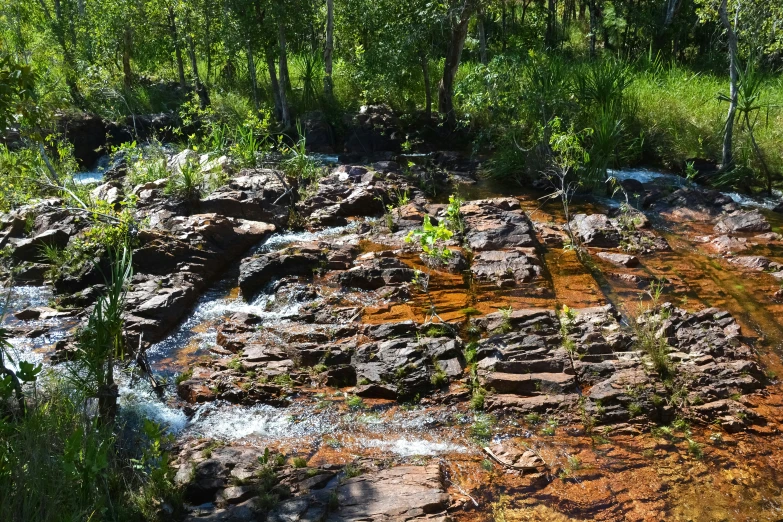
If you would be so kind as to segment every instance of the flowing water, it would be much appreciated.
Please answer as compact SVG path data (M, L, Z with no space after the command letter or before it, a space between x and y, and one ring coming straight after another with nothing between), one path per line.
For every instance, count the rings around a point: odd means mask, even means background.
M257 314L263 326L297 325L298 313L324 296L293 301L277 294L272 285L248 302L238 293L236 267L199 299L198 303L174 332L147 352L154 371L170 384L162 400L143 382L121 382L121 407L158 420L181 438L201 437L273 447L306 455L312 464L346 463L360 456L408 460L426 456L447 460L449 481L462 490L479 491L483 509L480 519L488 520L502 498L524 499L531 486L525 477L489 475L482 467L482 453L470 434L477 415L455 407L431 404L401 405L387 401L368 401L366 409L354 410L344 408L345 390L325 387L300 390L288 406L242 406L219 402L189 406L176 398L172 377L192 365L216 344L217 326L236 311ZM708 459L693 462L677 448L664 448L662 459L643 456L661 453L661 442L642 435L617 436L612 447L598 447L577 430L547 438L512 417L494 427L495 440L523 439L562 468L577 456L594 474L594 480L551 481L543 496L532 495L528 506L519 499L508 511L506 520L556 520L575 502L574 513L605 515L613 504L621 506L622 517L655 520L665 511L680 520L779 520L783 483L777 480L778 461L783 459L783 442L760 428L711 451ZM691 310L714 306L729 310L756 343L765 365L780 374L783 349L783 305L771 298L778 283L766 273L748 273L705 249L699 237L713 232L695 223L653 219L654 229L668 241L672 250L641 257L642 264L632 272L645 280L667 279L666 299ZM550 247L544 251L545 278L536 292L472 285L457 274L435 271L432 282L432 296L444 320L463 320L466 307L488 314L508 305L515 309L536 307L551 308L564 304L578 308L611 303L625 313L632 313L643 290L611 276L615 268L599 262L597 270L586 269L571 251ZM460 188L463 198L472 199L517 193L522 206L535 222L555 226L564 222L560 206L540 200L542 194L485 183ZM339 295L364 305L363 322L374 323L409 319L424 320L425 297L417 294L405 303L387 304L376 295ZM277 233L255 248L256 253L271 252L299 242L361 243L355 223L318 232ZM42 359L48 348L77 323L73 317L41 320L48 332L36 338L14 338L12 342L26 358ZM44 287L19 287L11 298L10 311L47 304L52 294ZM775 381L761 397L752 399L759 412L778 419L783 403L783 389ZM613 172L617 178L681 186L683 178L644 170ZM614 201L576 201L572 212L600 212ZM783 262L783 247L760 244L751 251ZM769 209L773 200L732 196L740 205ZM403 254L400 259L411 267L424 268L418 256ZM777 233L783 228L781 216L764 211ZM629 490L648 499L640 504L623 496ZM364 242L364 251L386 248ZM9 315L4 324L12 328L18 322ZM693 435L709 436L708 428Z

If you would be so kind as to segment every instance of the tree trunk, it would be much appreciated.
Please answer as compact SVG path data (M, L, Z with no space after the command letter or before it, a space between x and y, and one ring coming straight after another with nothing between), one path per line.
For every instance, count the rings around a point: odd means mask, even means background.
M180 87L183 89L186 87L186 83L184 69L184 64L179 39L175 15L172 7L168 8L169 29L175 50L175 54Z
M554 48L557 46L557 27L556 4L555 0L548 0L547 19L546 38L545 38L547 47Z
M445 60L443 77L439 85L439 112L445 117L448 122L452 124L456 122L456 114L454 113L453 98L454 81L459 67L462 52L467 34L470 19L476 9L475 0L464 0L459 19L452 27L451 34L447 49Z
M279 62L280 73L279 74L279 86L281 110L282 122L285 129L291 128L290 111L287 101L287 90L289 86L289 80L287 62L287 50L285 28L282 18L278 22L279 44L280 55Z
M502 13L501 17L502 21L502 49L504 53L506 51L507 43L507 17L506 4L506 0L502 0Z
M254 105L256 112L260 109L257 89L258 89L256 73L256 69L250 40L247 40L246 45L246 50L248 66L249 75L251 83L251 88L253 97Z
M324 54L324 70L325 74L324 83L324 92L327 97L331 97L333 94L333 85L332 72L333 66L332 62L334 39L334 0L327 0L326 40Z
M132 85L132 73L130 59L131 61L132 41L132 28L126 25L123 34L122 57L124 80L124 85L125 89L130 89Z
M191 35L188 35L187 38L189 59L190 57L191 66L194 78L194 88L199 98L201 108L204 108L210 104L210 102L207 90L200 80L195 49L195 44Z
M729 61L730 87L729 106L725 128L723 144L721 170L729 170L733 165L733 130L737 105L738 65L738 40L736 30L738 22L739 9L736 11L733 24L729 21L727 10L727 0L722 0L719 9L720 18L728 37Z
M432 98L431 83L429 71L429 61L425 52L420 52L420 61L422 69L425 94L425 113L427 120L430 120L432 115Z
M484 18L485 18L483 14L481 14L478 19L478 30L480 49L480 61L483 65L487 65L487 45L485 29Z
M596 0L588 0L589 19L590 35L590 56L595 58L596 50L596 45L597 18L597 8L595 4Z
M280 99L280 90L273 53L272 49L267 49L265 55L268 71L270 78L270 82L275 110L275 116L278 120L282 120L282 107Z

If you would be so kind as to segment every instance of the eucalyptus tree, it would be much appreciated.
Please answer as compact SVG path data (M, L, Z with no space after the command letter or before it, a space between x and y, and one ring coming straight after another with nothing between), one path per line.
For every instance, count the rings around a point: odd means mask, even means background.
M77 62L77 39L78 27L83 10L77 0L39 0L38 4L41 10L44 29L53 36L60 48L64 69L64 79L73 102L78 106L84 106L84 99L77 82L78 75Z
M468 29L468 25L471 18L479 8L482 0L459 0L449 5L449 17L451 24L451 29L446 52L443 76L439 85L439 111L445 119L453 124L456 120L453 103L454 83L459 67Z
M783 4L777 0L698 0L700 18L703 23L720 24L725 33L727 42L729 77L729 94L720 97L729 103L724 130L721 166L723 170L731 170L734 165L733 144L735 119L739 100L740 84L740 62L743 58L747 61L752 61L755 57L778 52L783 48L783 34L779 27L783 22Z

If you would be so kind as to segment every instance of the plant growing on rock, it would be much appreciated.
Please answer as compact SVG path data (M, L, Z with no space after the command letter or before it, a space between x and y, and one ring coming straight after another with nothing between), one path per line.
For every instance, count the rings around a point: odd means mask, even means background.
M203 194L205 187L205 177L198 159L193 157L188 157L182 165L170 175L165 191L168 194L190 202L197 201Z
M449 260L453 252L442 244L453 236L453 232L441 221L437 226L433 226L429 217L425 214L422 228L410 231L405 240L408 244L417 238L426 258L427 273L423 274L420 270L415 272L414 283L428 296L429 304L427 323L436 317L443 323L446 324L438 314L433 300L429 290L429 284L434 267Z
M111 252L111 272L106 282L107 293L99 298L85 325L78 335L77 350L77 359L70 369L71 378L79 387L98 399L99 414L104 423L109 424L116 416L118 392L114 377L115 363L122 360L133 351L126 345L123 333L124 325L123 314L128 285L132 276L132 251L127 247L119 251Z
M565 221L565 229L569 237L568 247L574 249L581 259L585 252L578 237L571 228L570 203L574 195L583 182L578 178L580 169L590 162L590 155L583 145L583 140L592 133L592 129L585 129L579 132L575 132L573 124L565 130L560 118L554 117L547 125L545 132L549 134L548 144L550 149L550 167L543 173L555 191L541 198L545 200L560 200L563 209Z
M646 293L651 299L650 305L645 306L640 298L637 315L631 322L636 339L636 347L648 356L654 369L663 380L670 378L673 370L673 363L669 355L669 347L662 329L672 311L664 305L660 304L660 300L664 285L664 281L654 281Z

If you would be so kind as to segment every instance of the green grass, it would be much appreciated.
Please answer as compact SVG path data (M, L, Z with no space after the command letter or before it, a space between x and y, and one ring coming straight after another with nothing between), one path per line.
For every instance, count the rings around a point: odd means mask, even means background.
M29 395L26 416L0 416L0 520L22 520L29 522L60 520L87 520L96 513L102 513L101 520L161 520L157 514L160 501L167 501L178 511L182 502L173 484L173 471L169 466L168 454L163 451L168 443L158 428L129 412L119 418L116 431L109 426L101 427L83 408L85 397L69 383L51 374L37 382L37 392ZM137 458L137 466L130 461Z

